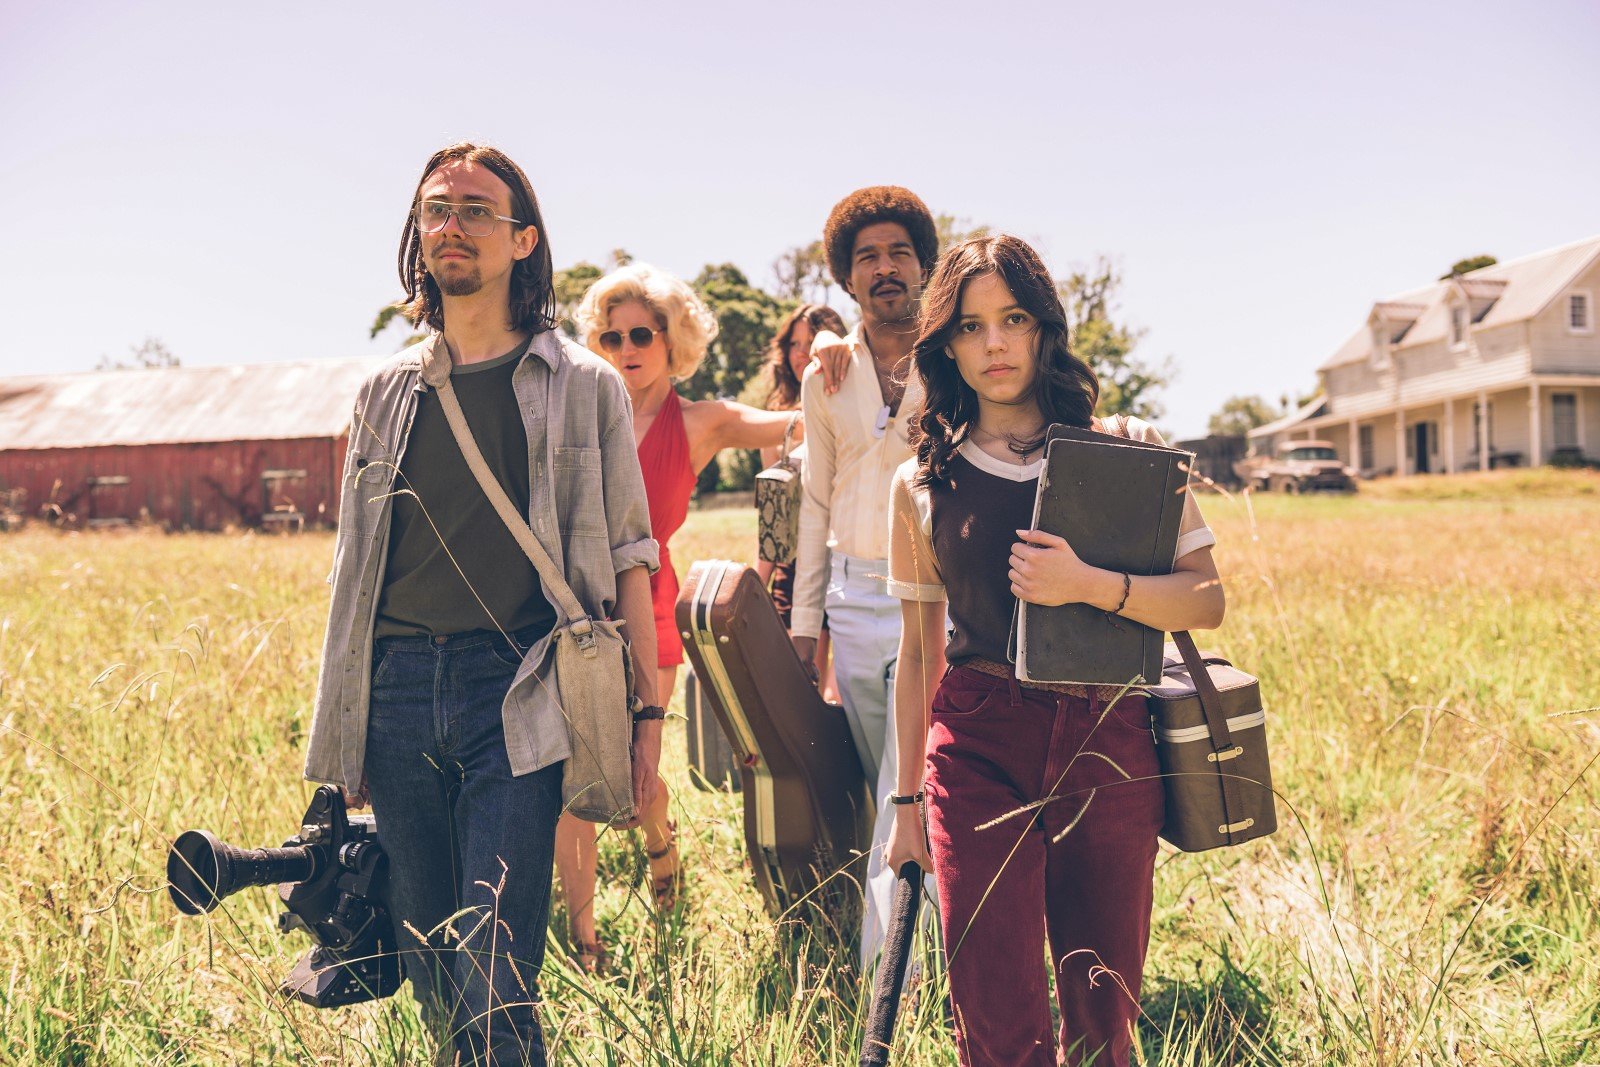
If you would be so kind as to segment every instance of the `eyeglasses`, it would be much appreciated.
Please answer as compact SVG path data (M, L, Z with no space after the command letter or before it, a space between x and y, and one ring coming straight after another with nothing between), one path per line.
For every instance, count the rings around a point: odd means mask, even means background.
M490 235L499 221L523 225L521 220L495 214L491 207L481 204L457 204L436 200L425 200L418 203L415 213L417 225L421 232L431 234L443 230L452 215L456 217L461 230L465 235L473 237L485 237Z
M626 331L626 337L636 349L642 349L651 344L655 336L665 331L638 326ZM610 353L618 352L623 348L624 332L616 330L608 330L600 334L598 338L601 348Z

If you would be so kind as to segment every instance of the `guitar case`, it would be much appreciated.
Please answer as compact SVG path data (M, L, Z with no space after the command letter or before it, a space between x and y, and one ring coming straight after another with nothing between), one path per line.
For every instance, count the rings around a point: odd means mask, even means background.
M781 917L799 905L813 905L844 933L854 930L876 808L842 708L824 702L797 655L768 594L752 569L734 562L704 560L693 563L676 603L676 619L702 695L731 743L740 768L746 846L758 888L771 915Z

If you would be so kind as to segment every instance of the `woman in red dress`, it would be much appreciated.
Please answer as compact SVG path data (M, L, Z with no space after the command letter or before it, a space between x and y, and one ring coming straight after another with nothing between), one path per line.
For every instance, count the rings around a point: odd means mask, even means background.
M639 263L613 271L590 287L575 315L580 336L590 348L605 355L622 374L633 408L635 437L645 483L653 535L661 547L661 568L651 579L658 645L658 694L664 706L670 701L684 649L674 618L679 582L671 561L669 540L686 519L690 497L700 472L725 448L757 449L780 444L792 413L764 411L728 400L684 401L673 384L693 375L718 329L716 318L689 286L672 275ZM557 830L557 867L568 903L571 940L579 963L592 970L602 969L606 953L598 941L593 910L597 854L594 825L563 815ZM654 799L640 815L657 904L666 910L675 904L681 878L666 786L658 780Z

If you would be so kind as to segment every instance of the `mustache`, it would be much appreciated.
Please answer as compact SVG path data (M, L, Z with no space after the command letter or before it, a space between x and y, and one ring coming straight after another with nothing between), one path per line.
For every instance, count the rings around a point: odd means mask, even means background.
M904 283L890 279L886 279L872 286L869 291L871 295L878 295L883 292L897 290L903 292L908 288Z
M474 259L477 253L472 248L464 243L450 243L437 246L427 253L428 258L436 258L446 253L461 254Z

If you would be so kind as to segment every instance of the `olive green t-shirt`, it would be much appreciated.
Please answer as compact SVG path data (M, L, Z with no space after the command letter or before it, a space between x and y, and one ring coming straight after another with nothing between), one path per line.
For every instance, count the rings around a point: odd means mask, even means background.
M557 618L535 569L480 488L459 450L435 390L421 394L396 481L385 577L378 604L374 636L445 635L499 629L508 633L534 625L552 629ZM483 458L520 514L526 515L530 496L527 436L512 385L512 374L529 346L525 343L503 357L453 368L451 382Z

